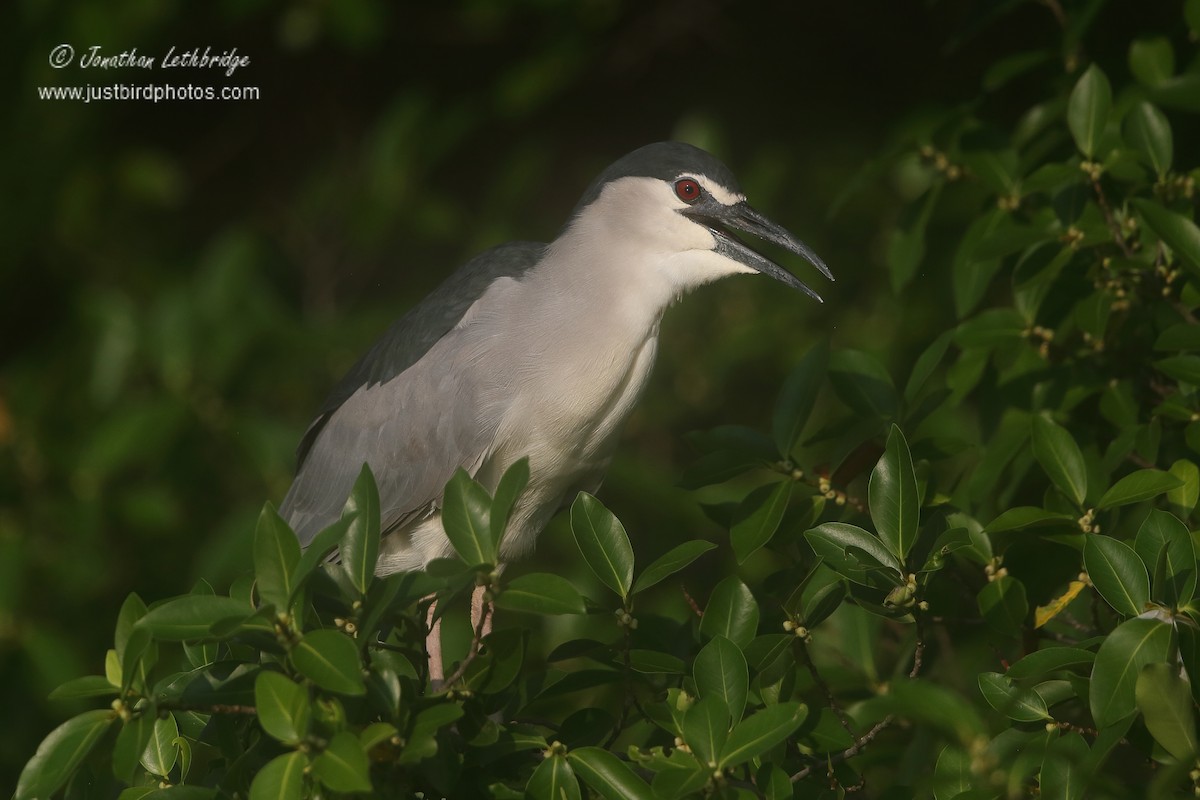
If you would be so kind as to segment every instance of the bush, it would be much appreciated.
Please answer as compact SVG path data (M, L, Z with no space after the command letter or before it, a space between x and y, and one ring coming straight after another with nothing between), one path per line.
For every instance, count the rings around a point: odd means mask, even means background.
M1005 56L984 76L985 94L1033 89L1027 113L1007 127L987 120L976 103L915 122L893 155L870 167L866 176L892 174L911 202L887 240L890 277L896 295L931 294L953 308L953 323L932 332L899 384L875 354L817 343L796 366L763 430L726 426L692 437L700 455L683 478L730 533L720 580L695 598L668 581L715 545L685 540L646 566L637 564L623 527L596 499L581 494L569 516L579 555L606 593L589 599L560 574L495 573L496 546L524 475L512 470L493 497L462 474L448 486L445 519L459 559L433 563L427 573L372 577L380 530L373 480L364 472L341 519L306 551L268 505L255 533L254 572L221 595L202 582L190 594L147 606L134 594L121 611L105 675L80 678L58 689L58 697L114 697L111 707L74 716L47 737L21 776L17 798L106 795L283 798L348 794L468 797L840 797L857 790L876 797L1184 797L1200 789L1195 711L1200 653L1196 520L1200 443L1200 229L1196 225L1197 140L1193 115L1200 110L1200 60L1176 71L1176 41L1141 37L1129 45L1127 66L1086 62L1080 47L1090 15L1081 10L1064 23L1060 50ZM444 691L429 689L423 645L426 595L456 609L477 583L487 586L500 613L494 634L470 639ZM1200 1L1188 0L1182 18L1193 42L1200 31ZM539 618L564 615L579 625L533 627Z

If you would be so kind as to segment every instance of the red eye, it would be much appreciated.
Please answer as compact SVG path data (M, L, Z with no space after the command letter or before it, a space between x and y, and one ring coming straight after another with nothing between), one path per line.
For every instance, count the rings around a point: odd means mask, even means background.
M684 178L679 180L675 184L675 191L679 199L687 203L693 203L700 199L701 195L701 189L697 181L689 178Z

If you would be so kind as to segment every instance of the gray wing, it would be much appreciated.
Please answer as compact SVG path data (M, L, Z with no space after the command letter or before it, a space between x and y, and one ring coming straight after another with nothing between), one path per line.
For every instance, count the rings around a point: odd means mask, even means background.
M336 521L364 462L370 465L379 487L383 531L398 527L436 501L457 466L474 472L496 432L480 421L493 418L474 406L470 371L438 367L453 350L456 325L497 278L521 278L544 254L545 244L522 242L502 245L472 259L387 330L334 388L298 446L298 472L279 510L306 546L321 529Z

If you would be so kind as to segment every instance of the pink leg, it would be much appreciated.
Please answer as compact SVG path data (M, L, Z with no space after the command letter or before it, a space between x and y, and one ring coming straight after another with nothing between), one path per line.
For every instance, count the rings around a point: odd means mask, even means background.
M427 618L427 627L426 646L428 657L429 674L431 685L435 690L439 688L445 679L441 648L440 631L441 622L440 618L434 619L437 604L436 599L432 599L429 608Z
M479 626L482 617L481 639L492 632L493 608L485 605L484 595L486 590L485 586L476 586L472 594L471 615L471 622L472 630L476 630Z

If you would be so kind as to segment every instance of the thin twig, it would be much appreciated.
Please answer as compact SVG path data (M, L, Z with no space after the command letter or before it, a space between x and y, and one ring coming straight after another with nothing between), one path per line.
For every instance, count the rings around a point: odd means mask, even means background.
M1106 223L1114 240L1126 258L1133 258L1134 254L1130 246L1126 241L1119 225L1116 221L1111 208L1108 203L1105 194L1098 178L1092 178L1092 186L1097 198L1098 204L1103 214Z
M825 695L830 708L834 712L843 728L853 737L856 733L848 717L837 701L833 691L820 674L810 656L804 642L798 639L799 651L805 665L818 689Z
M894 720L894 715L889 715L876 723L868 732L858 739L848 748L840 753L834 755L829 758L829 763L840 763L856 756L881 732L888 727ZM802 780L812 774L814 765L810 765L789 777L792 783Z
M248 705L230 704L209 704L161 703L158 708L173 711L185 711L214 714L234 714L252 716L257 716L256 707Z

